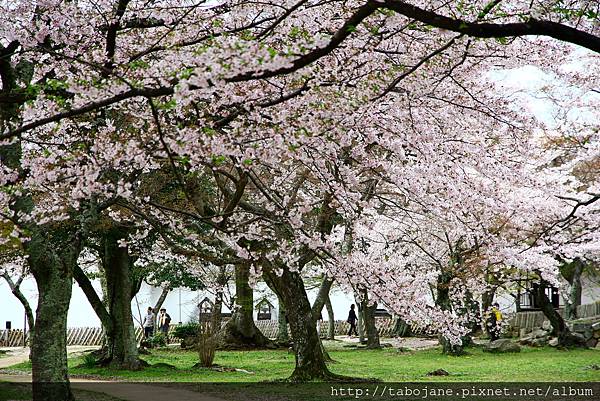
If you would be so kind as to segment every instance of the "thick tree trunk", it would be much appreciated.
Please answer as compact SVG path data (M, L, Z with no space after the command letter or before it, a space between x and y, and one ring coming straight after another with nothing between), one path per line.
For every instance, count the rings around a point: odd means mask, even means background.
M495 288L488 288L482 295L482 311L486 311L490 310L492 305L495 294Z
M136 370L142 367L137 348L137 343L131 309L132 291L133 286L131 270L132 264L127 247L120 247L118 242L123 235L116 229L107 234L104 238L104 252L102 260L107 284L107 302L112 324L111 335L108 339L108 357L106 361L111 367L122 369Z
M471 291L466 290L464 302L464 306L460 312L464 316L470 317L469 320L469 324L470 332L466 343L463 344L463 346L467 346L471 344L473 339L470 337L475 335L481 331L481 316L479 308L479 303L475 300Z
M72 269L76 262L80 250L78 245L70 246L63 244L55 247L45 241L46 233L35 233L30 242L26 244L26 251L29 257L29 262L32 273L36 281L38 290L38 302L35 319L36 323L32 338L31 351L33 394L34 401L53 401L60 400L69 401L74 400L70 387L67 364L67 318L72 289Z
M66 344L67 345L66 331L67 327L67 317L72 288L72 282L70 277L65 275L60 266L48 266L48 271L43 278L38 279L38 304L36 312L36 328L33 333L31 351L33 390L33 400L38 401L73 400L68 377Z
M361 291L360 298L361 296L361 307L363 318L364 326L366 333L366 344L367 348L372 349L376 349L381 348L380 340L378 331L376 325L375 316L375 312L377 308L377 303L372 303L370 306L367 291Z
M327 339L332 340L336 339L335 338L335 318L333 309L330 298L328 295L326 301L325 305L327 310L328 316L328 330Z
M585 265L582 259L576 258L571 264L570 274L566 277L570 285L569 298L565 306L565 315L567 319L572 320L577 318L577 307L581 305L582 299L582 287L581 278Z
M361 344L365 342L365 327L364 320L365 322L364 314L364 310L362 307L362 303L359 298L358 299L355 295L355 299L357 310L357 323L356 321L357 326L359 341Z
M412 335L411 329L410 325L406 323L406 321L399 317L396 320L393 331L393 334L398 337L408 337Z
M285 266L280 277L268 268L263 268L263 277L276 292L285 305L294 346L296 364L290 380L295 381L325 380L338 378L338 376L331 373L327 368L321 344L312 315L311 306L307 296L302 278L298 272L292 272Z
M102 349L97 352L100 356L99 364L121 369L137 370L147 364L139 359L131 306L131 300L134 295L130 292L136 286L132 284L131 273L132 262L127 249L118 247L118 241L122 236L115 230L105 235L101 252L102 266L102 284L104 295L103 300L99 297L85 273L78 265L74 270L74 276L101 322L104 332L104 341Z
M33 401L70 401L74 399L70 386L67 367L66 336L67 318L72 289L72 268L75 264L81 250L79 238L62 229L68 224L62 222L56 224L56 230L45 232L33 222L29 228L30 240L23 243L23 248L28 258L29 266L36 282L38 290L38 302L31 344L31 351L33 394ZM18 78L27 84L32 80L15 69L11 60L12 54L7 52L0 59L3 85L2 92L8 94L19 90ZM0 130L4 132L18 127L21 122L20 108L23 102L10 102L0 107ZM17 140L0 146L0 159L4 165L21 172L21 158L22 152L20 138ZM11 210L20 213L27 213L33 209L33 201L28 195L16 196L15 202L10 205ZM33 68L32 64L23 59L28 66Z
M324 277L320 286L318 294L313 303L312 310L313 318L316 321L320 319L322 315L322 310L326 303L329 296L330 290L334 281L332 278Z
M560 314L554 308L551 302L545 293L546 282L542 280L540 284L533 284L533 292L535 299L536 304L540 307L546 318L551 322L553 329L552 334L560 337L563 333L568 332L568 328L564 320Z
M545 292L545 288L548 283L541 279L540 284L533 284L533 292L536 304L540 307L546 318L551 322L553 329L552 334L558 338L558 346L569 347L575 346L578 347L586 347L585 343L571 333L563 318L557 310L555 310L551 302L548 298Z
M228 285L228 279L226 270L226 266L219 266L219 274L217 279L217 283L219 286L216 291L212 317L211 318L211 324L214 332L219 333L221 329L222 325L222 311L224 295L223 291L224 287Z
M220 331L222 323L222 318L223 298L223 294L222 290L217 290L215 297L215 302L213 308L211 319L211 324L212 330L216 333Z
M331 288L334 281L333 279L328 277L324 276L316 298L312 306L312 310L311 311L313 319L318 328L317 333L319 337L319 341L321 342L321 348L325 362L334 362L324 347L321 340L323 327L322 310L326 304L329 298L329 292Z
M236 295L235 302L236 306L231 318L223 328L219 335L219 344L221 348L232 349L265 348L263 347L273 346L272 341L265 337L259 329L255 325L253 317L253 289L249 286L250 268L248 264L238 264L235 268Z
M435 303L441 310L448 311L452 311L452 306L449 293L449 286L453 276L450 272L443 272L438 276L436 288L436 298ZM457 355L462 355L465 353L463 345L453 344L445 337L440 335L439 341L442 346L442 352L445 354ZM467 339L463 339L464 342Z

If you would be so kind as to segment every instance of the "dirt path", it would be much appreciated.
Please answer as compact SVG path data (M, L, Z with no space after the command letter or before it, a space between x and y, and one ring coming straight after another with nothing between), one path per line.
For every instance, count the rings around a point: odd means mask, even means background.
M155 384L146 384L122 382L101 381L77 378L71 378L72 388L82 390L106 394L112 397L128 401L225 401L223 399L188 390L169 387L165 387ZM2 348L10 352L5 356L0 358L0 369L8 367L12 365L27 361L29 357L29 348ZM20 375L6 374L0 373L0 381L22 383L27 383L31 382L31 375L24 374ZM69 347L68 352L71 355L81 352L91 347Z
M9 352L5 356L0 356L0 369L13 365L27 361L29 357L29 348L24 348L21 347L17 348L0 348L0 350Z
M223 399L203 394L199 392L160 386L159 384L146 384L122 382L99 381L77 378L71 378L71 387L75 390L83 390L92 392L105 394L112 397L126 401L226 401ZM28 383L32 380L30 375L4 375L0 374L0 381L19 383Z
M420 350L432 348L438 346L438 340L434 338L409 337L403 338L398 338L382 337L380 341L382 345L386 344L390 344L392 347L397 348L403 347L408 348L415 350ZM340 341L344 343L353 344L358 344L359 340L358 337L336 336L336 340ZM330 343L326 341L326 344Z

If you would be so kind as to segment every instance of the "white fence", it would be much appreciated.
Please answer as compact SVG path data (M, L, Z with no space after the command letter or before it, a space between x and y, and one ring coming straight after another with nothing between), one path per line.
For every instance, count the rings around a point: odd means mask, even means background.
M511 326L521 329L532 329L537 327L541 327L544 321L547 320L542 311L533 311L529 312L520 312L515 315L510 322ZM594 303L582 305L577 307L577 318L590 318L598 316L600 317L600 300ZM564 309L559 309L559 313L564 317Z
M99 346L102 342L103 334L101 327L80 327L67 329L67 345ZM23 346L23 330L0 330L0 346L7 347L14 347ZM275 338L278 332L278 322L270 320L262 320L254 322L257 326L266 337ZM376 325L381 336L390 336L395 326L395 319L387 318L376 318ZM339 320L335 322L335 335L345 335L349 329L348 323L344 321ZM323 321L320 325L321 327L320 332L322 336L326 336L328 329L328 321ZM138 327L135 329L137 341L140 341L143 336L143 330ZM169 343L178 343L179 339L169 335ZM171 333L178 325L171 325L169 332ZM413 332L423 332L416 328L413 328ZM29 333L27 333L25 341L29 342Z

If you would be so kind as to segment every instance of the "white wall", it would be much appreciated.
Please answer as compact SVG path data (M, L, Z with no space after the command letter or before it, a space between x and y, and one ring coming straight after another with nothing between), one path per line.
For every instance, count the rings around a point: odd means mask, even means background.
M587 304L595 302L600 299L600 278L596 277L590 278L592 277L582 277L582 304Z
M169 293L163 305L171 317L173 323L189 321L195 314L197 304L206 296L212 299L210 294L199 291L192 291L185 289L175 289ZM68 327L100 327L100 322L79 286L75 283L73 287L73 291L68 318ZM0 328L4 329L6 321L11 321L14 329L22 329L24 321L24 311L20 303L12 294L6 282L0 279ZM148 306L153 306L160 295L161 289L144 284L137 296L132 303L132 310L135 320L139 321L140 314L143 315ZM347 294L337 290L333 290L331 297L332 304L336 320L346 320L350 304L355 303L352 294ZM584 304L594 302L600 298L600 287L596 281L584 280L583 299ZM37 293L34 279L28 279L23 282L22 291L29 300L35 312L37 302ZM266 296L277 306L276 297L268 290L264 284L260 283L256 289L255 302ZM504 312L515 312L514 299L509 296L501 296L497 301ZM317 296L317 289L309 291L309 298L312 303ZM329 317L324 307L322 314L324 321ZM94 281L93 285L99 291L100 286L98 281Z
M212 299L210 294L199 291L192 291L185 289L175 289L169 293L163 305L171 317L173 323L189 321L196 312L196 305L206 296ZM100 322L80 287L75 283L73 287L73 294L70 304L68 323L68 327L100 327ZM5 329L5 321L12 321L12 329L22 329L24 324L24 309L18 300L13 296L8 285L4 280L0 280L0 329ZM143 283L141 290L131 304L134 320L139 321L140 312L143 318L147 306L154 306L161 292L161 288L155 288ZM346 319L350 304L354 302L352 296L344 294L339 291L334 291L331 295L332 304L336 319ZM28 299L34 311L37 305L37 292L34 279L30 278L22 283L21 290ZM256 302L269 293L264 284L259 284L255 298ZM312 302L316 296L317 290L309 291L309 297ZM97 291L101 293L99 281L95 280L93 284ZM277 306L276 297L272 295L268 298ZM324 308L322 316L327 321L327 314ZM225 306L224 311L229 311Z
M100 327L100 322L84 294L81 290L78 285L73 285L73 294L71 299L68 320L68 327ZM0 328L4 330L6 321L12 321L12 329L23 329L24 323L24 309L19 301L13 296L7 283L2 279L0 282ZM28 300L35 314L35 310L37 306L37 291L34 279L26 279L21 286L21 290ZM94 286L98 291L99 283L94 283Z

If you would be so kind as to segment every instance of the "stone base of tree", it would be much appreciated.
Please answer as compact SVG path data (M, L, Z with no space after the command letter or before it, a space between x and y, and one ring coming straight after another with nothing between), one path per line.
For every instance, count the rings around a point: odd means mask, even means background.
M557 337L552 335L552 327L537 328L529 333L522 332L518 343L525 346L540 347L548 345L555 347L580 347L582 348L595 346L599 340L594 337L594 332L583 334L579 332L572 332L568 331ZM598 335L600 339L600 329Z
M470 336L466 336L461 339L463 343L459 344L451 344L449 340L442 336L439 337L439 342L442 347L442 353L445 354L457 356L467 355L465 348L473 345L473 341Z

